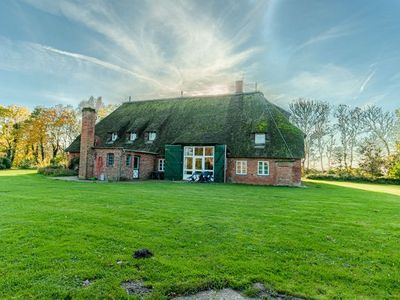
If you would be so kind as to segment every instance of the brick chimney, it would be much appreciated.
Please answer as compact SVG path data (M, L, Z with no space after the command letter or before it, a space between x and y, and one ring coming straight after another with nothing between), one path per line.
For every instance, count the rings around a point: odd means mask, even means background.
M95 109L87 107L82 109L82 127L81 132L80 151L79 174L79 179L87 179L93 177L94 173L93 171L94 167L94 158L93 151L92 147L94 146L95 138L95 128L96 118L97 118Z
M235 93L238 94L242 94L243 92L243 80L237 80L239 81L235 81Z

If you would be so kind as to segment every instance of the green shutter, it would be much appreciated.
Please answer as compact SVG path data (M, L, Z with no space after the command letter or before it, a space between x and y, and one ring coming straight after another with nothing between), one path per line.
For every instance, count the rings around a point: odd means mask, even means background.
M183 155L182 146L180 145L165 145L165 169L164 173L165 179L172 180L182 180L183 176Z
M214 157L214 162L215 160L214 169L214 181L217 182L224 182L225 180L225 161L226 149L226 145L217 145L215 146Z

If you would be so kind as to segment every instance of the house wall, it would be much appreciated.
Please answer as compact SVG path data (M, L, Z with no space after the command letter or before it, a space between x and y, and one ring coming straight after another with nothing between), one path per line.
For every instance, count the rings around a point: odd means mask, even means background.
M129 152L124 152L120 149L113 149L95 149L95 177L100 178L101 174L104 174L105 180L110 180L114 181L119 180L133 180L133 156L140 156L139 173L139 179L149 179L152 173L156 167L156 159L155 155L143 153ZM107 166L107 153L114 153L114 166ZM127 155L131 155L132 157L130 166L126 166L126 161Z
M227 158L227 182L264 185L275 185L298 186L301 182L301 162L299 159L295 160L271 159L253 158ZM258 175L258 161L269 161L269 175ZM240 175L236 174L236 161L247 161L247 175Z
M72 159L77 158L81 157L80 156L80 153L78 152L69 152L68 155L68 163L70 163Z

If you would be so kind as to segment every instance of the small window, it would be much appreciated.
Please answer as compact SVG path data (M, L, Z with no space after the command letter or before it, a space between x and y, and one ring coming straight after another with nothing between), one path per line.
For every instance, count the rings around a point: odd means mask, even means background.
M247 175L247 161L236 161L236 174L239 175Z
M266 141L266 134L264 133L256 133L255 136L255 144L258 145L264 145Z
M158 162L158 171L163 172L164 172L165 163L165 159L159 159Z
M267 161L258 161L258 175L265 176L269 175L269 162Z
M107 166L110 167L114 166L114 154L112 153L108 153L107 156Z
M114 132L111 134L111 141L113 142L117 140L118 136L118 134Z
M148 132L148 140L150 141L154 141L156 138L156 132L152 131L153 132Z
M133 142L134 141L137 139L137 134L134 132L130 132L129 137L129 141Z
M132 156L131 155L127 155L126 158L126 166L129 167L131 166Z

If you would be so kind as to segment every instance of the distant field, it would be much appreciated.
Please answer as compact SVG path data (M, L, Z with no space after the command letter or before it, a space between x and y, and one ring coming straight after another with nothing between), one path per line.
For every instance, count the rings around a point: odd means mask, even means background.
M244 290L254 282L260 282L281 292L308 298L383 299L400 298L400 199L397 186L350 184L307 182L308 188L265 187L223 184L197 184L149 181L136 183L90 183L57 181L37 175L32 171L0 171L0 299L62 298L85 299L119 299L129 297L119 285L126 280L142 279L146 285L153 287L153 299L185 294L209 288L231 287ZM143 247L151 249L156 256L146 260L134 260L131 255L134 250ZM91 285L83 288L82 281L90 279Z

